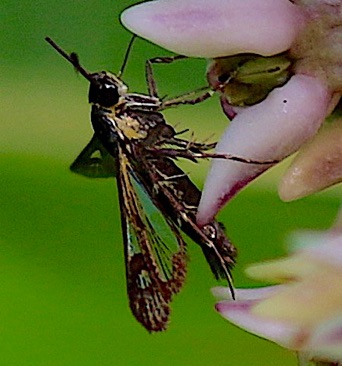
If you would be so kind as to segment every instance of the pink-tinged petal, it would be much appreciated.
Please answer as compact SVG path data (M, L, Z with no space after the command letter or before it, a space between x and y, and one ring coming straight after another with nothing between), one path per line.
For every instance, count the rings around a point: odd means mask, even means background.
M252 300L250 301L225 301L217 303L216 306L217 311L225 318L234 324L246 330L259 336L280 344L287 347L293 344L293 339L296 338L299 332L299 328L293 324L277 320L273 320L254 314L252 310L256 303L257 302Z
M229 292L228 288L218 287L211 289L214 296L221 298L227 298L227 301L222 301L216 304L216 308L221 314L225 318L234 324L248 331L285 346L293 345L298 338L299 328L290 323L272 319L258 315L253 312L253 308L259 303L275 295L283 290L283 285L273 286L250 289L236 289L236 301L228 297Z
M331 267L333 266L337 268L342 269L342 235L341 231L332 230L326 233L314 232L298 232L292 235L292 239L302 243L302 248L300 251L301 254L306 256L306 258L310 258L319 261L323 264L327 264Z
M300 151L283 177L279 189L279 194L282 200L289 201L304 197L308 195L319 191L342 181L342 118L330 124L316 135L314 139L302 149Z
M301 9L287 0L166 0L158 0L138 4L124 11L121 16L122 24L134 33L176 53L194 57L202 57L211 58L247 52L260 54L266 56L275 54L288 50L305 22L305 18Z
M321 359L333 361L337 362L338 360L342 361L342 315L341 313L328 321L321 323L314 331L308 342L308 344L305 348L305 351L309 353L314 357Z
M271 320L290 321L300 325L306 329L310 328L323 321L329 316L336 314L336 311L341 311L342 301L341 284L341 273L332 269L325 265L317 262L317 273L302 279L298 282L290 282L284 286L284 290L258 303L253 309L254 315L264 316ZM310 304L310 309L308 312L308 304ZM321 277L319 270L322 272Z
M245 109L237 114L225 132L216 149L216 153L226 153L241 157L260 161L281 160L294 152L317 132L326 115L331 98L329 91L318 79L303 75L295 75L283 87L274 89L263 102ZM198 211L197 220L200 226L210 222L220 208L248 183L270 167L270 164L264 165L247 164L221 159L214 159L205 185Z
M235 289L235 300L262 300L268 297L273 295L282 289L281 284L276 286L270 286L257 288L239 289ZM225 287L215 287L211 289L213 295L218 299L232 301L231 292L229 288Z

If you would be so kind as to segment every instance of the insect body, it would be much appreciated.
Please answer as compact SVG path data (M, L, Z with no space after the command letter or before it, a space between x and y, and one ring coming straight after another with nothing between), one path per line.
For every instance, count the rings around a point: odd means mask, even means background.
M106 72L90 73L81 67L75 53L67 54L49 38L45 39L90 82L89 99L91 106L91 120L94 131L93 137L71 166L72 171L90 177L108 177L115 176L117 180L121 212L121 219L126 265L127 288L131 310L139 322L149 331L158 331L166 329L170 311L169 304L173 295L181 289L185 278L187 257L186 245L180 231L188 235L195 242L200 245L213 273L217 279L227 279L233 296L230 273L236 257L236 249L227 238L220 223L214 221L203 227L196 225L195 216L201 193L188 177L175 163L176 157L183 157L194 161L198 158L215 156L205 151L213 148L215 144L203 144L180 139L173 127L167 124L160 111L166 106L173 105L170 101L164 103L158 97L149 64L147 65L150 95L128 93L128 88L118 76ZM193 102L178 98L174 104ZM220 158L233 158L227 154ZM234 158L240 162L245 159Z

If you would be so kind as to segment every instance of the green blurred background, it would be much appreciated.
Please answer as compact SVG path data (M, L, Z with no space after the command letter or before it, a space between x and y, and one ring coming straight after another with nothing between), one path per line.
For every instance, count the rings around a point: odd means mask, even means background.
M64 1L26 1L16 2L3 0L1 7L1 110L0 139L1 143L0 282L0 365L263 365L267 364L296 365L295 355L276 346L246 333L226 322L213 311L214 300L208 289L216 285L198 247L189 242L190 261L187 282L182 292L174 300L170 327L166 333L149 335L133 318L127 304L122 246L116 185L114 180L93 181L71 174L67 168L91 137L87 96L88 84L43 40L47 34L68 51L77 51L84 66L92 71L106 70L119 71L130 35L119 23L119 13L135 1L70 2ZM239 262L234 274L236 287L255 284L244 276L243 269L247 264L286 253L285 238L290 231L302 228L326 229L331 224L339 206L337 189L289 204L282 203L276 195L276 183L284 166L266 175L238 196L219 216L240 252ZM215 99L194 107L182 107L164 112L167 119L179 129L191 128L199 139L209 137L217 138L227 124ZM189 60L166 66L157 66L156 73L161 95L177 95L205 84L205 60ZM145 92L144 60L169 53L139 39L135 44L124 77L132 91ZM184 165L198 185L202 186L208 162L198 166Z

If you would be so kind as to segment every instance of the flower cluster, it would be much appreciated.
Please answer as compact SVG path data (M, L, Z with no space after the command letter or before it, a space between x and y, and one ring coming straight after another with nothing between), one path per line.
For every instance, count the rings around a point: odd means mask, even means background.
M271 340L287 348L298 351L302 358L309 360L323 360L327 362L337 362L342 359L342 230L336 230L325 233L311 232L297 233L292 239L298 246L289 257L270 262L251 266L247 269L247 274L252 277L270 282L283 282L279 285L253 289L237 290L236 301L230 300L227 288L213 288L214 295L225 299L216 305L217 310L226 318L237 325L260 336Z
M132 6L122 14L123 24L135 33L174 52L193 57L211 58L207 73L209 85L220 93L222 108L231 121L216 148L217 152L260 161L279 161L300 150L280 183L279 192L281 199L288 201L303 197L342 181L342 121L338 114L338 106L342 90L342 0L156 0ZM326 233L298 233L294 240L301 245L287 258L250 267L247 272L251 277L283 284L257 289L237 290L237 301L231 301L225 288L214 288L214 294L227 299L217 304L217 310L227 319L252 332L299 352L302 359L337 365L342 359L342 230L336 228ZM202 226L212 219L221 207L246 185L272 166L272 164L248 164L214 158L204 189L197 216L198 223ZM322 124L330 117L329 123Z
M333 111L339 100L342 86L341 60L342 56L342 0L195 0L158 0L140 4L126 10L122 15L123 24L135 33L177 53L198 57L219 58L243 54L249 54L267 57L284 53L291 59L291 76L285 84L272 90L262 102L251 106L234 108L227 114L234 117L217 147L217 151L260 161L281 160L298 150L315 135L328 115ZM338 154L341 137L337 137L325 147L324 154L312 156L311 152L325 144L326 135L313 140L311 148L305 148L287 173L280 186L280 195L285 200L295 199L331 185L342 179L341 163ZM253 165L215 159L207 178L198 212L198 223L204 224L211 220L218 210L243 187L270 167L270 165ZM317 180L306 179L314 173ZM333 133L342 136L338 127ZM223 98L223 107L226 101L230 98ZM320 172L316 166L324 167Z

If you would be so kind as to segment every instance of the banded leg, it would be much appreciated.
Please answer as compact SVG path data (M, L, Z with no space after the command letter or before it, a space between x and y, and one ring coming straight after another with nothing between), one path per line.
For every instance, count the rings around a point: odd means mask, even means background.
M242 157L227 153L213 153L199 152L195 152L190 149L180 149L158 148L149 148L148 150L155 153L159 156L161 155L166 156L173 158L184 158L195 162L199 159L223 159L230 160L247 164L264 165L273 165L279 163L279 160L269 160L261 161Z
M171 99L167 99L161 102L160 110L162 110L170 107L174 107L180 105L186 105L184 104L194 105L202 102L212 97L215 93L215 91L210 89L211 88L207 86L195 90L195 91L190 92Z
M176 146L195 153L198 152L202 152L207 150L211 150L215 148L217 143L216 142L210 143L204 143L189 140L181 139L173 137L173 138L164 141L163 143L173 145L171 146Z
M185 94L169 99L163 100L159 109L161 110L183 104L188 104L192 105L203 102L211 97L215 94L215 91L211 90L209 86L205 86ZM164 57L158 57L147 60L145 66L146 78L148 90L149 95L159 99L158 90L154 76L153 71L153 64L169 64L177 60L184 59L188 56L180 55L174 55L176 56Z
M158 57L147 60L145 66L146 79L147 83L148 91L149 95L154 97L159 98L158 93L156 82L153 73L153 64L169 64L177 60L182 59L186 59L187 57L188 56L178 55L174 55L176 56L162 57Z

